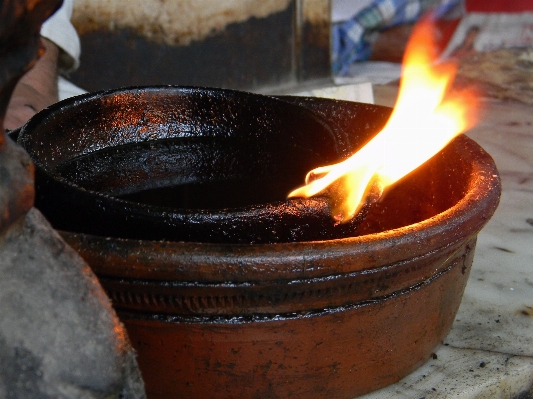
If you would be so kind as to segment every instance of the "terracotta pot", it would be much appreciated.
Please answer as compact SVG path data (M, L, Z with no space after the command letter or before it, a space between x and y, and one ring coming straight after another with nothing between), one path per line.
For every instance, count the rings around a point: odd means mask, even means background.
M404 377L427 360L449 331L461 300L472 262L477 234L496 209L500 193L499 177L492 159L475 143L466 137L459 137L437 155L390 190L383 201L371 207L349 237L328 237L307 241L249 244L230 242L169 241L100 236L81 231L62 233L67 242L80 252L96 273L118 312L138 353L138 359L149 397L262 398L289 397L314 398L349 398L383 387ZM339 139L352 133L351 127L365 125L365 118L373 126L354 141L358 145L383 123L388 114L380 107L326 100L287 99L287 107L305 107L326 124L327 130ZM53 110L41 118L41 125L27 125L23 141L41 169L45 165L29 143L47 130L47 122L66 127L70 103ZM53 141L60 134L50 132L48 138Z

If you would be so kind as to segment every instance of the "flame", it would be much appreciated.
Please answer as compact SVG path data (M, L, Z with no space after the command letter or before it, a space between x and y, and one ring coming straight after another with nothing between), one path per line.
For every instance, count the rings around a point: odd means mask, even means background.
M310 197L327 189L334 202L332 211L333 217L339 222L346 222L359 212L372 195L378 193L378 197L388 187L421 165L447 145L452 139L472 126L474 120L475 98L472 91L452 94L446 94L458 67L452 62L435 64L438 55L434 37L435 30L430 18L424 18L415 27L404 54L402 78L397 101L390 118L384 128L360 150L345 161L332 165L320 167L309 172L305 180L306 185L291 192L288 197Z

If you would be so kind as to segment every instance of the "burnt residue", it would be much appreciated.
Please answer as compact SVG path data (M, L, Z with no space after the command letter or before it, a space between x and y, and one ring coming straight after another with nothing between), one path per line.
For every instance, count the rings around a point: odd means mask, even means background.
M310 167L324 161L316 149L283 142L277 143L253 137L195 137L178 137L109 147L70 159L61 163L55 168L55 172L66 179L88 190L147 204L175 208L206 209L224 208L283 200L289 191L302 182L302 178Z
M369 209L369 214L357 230L358 235L375 233L400 227L425 220L444 211L461 199L468 189L468 177L472 172L469 153L458 157L456 150L470 152L463 137L458 137L453 144L446 147L420 167L386 190L381 200ZM358 104L358 107L350 107L346 102L316 98L294 97L278 97L284 101L299 105L308 109L328 122L334 132L354 132L354 134L337 136L342 148L342 158L347 157L366 143L367 137L380 131L390 116L390 108L371 105ZM384 217L384 215L394 215L394 217Z
M184 316L183 321L192 317L198 323L203 316L205 322L232 322L235 317L242 316L252 321L255 317L275 319L316 316L325 313L338 313L350 308L374 305L394 297L406 295L422 288L452 271L458 272L463 263L459 260L465 250L464 246L457 249L428 255L420 259L413 260L409 263L402 262L383 268L378 268L366 273L358 272L334 275L320 278L294 279L289 282L282 280L268 282L226 282L218 284L212 281L208 282L141 280L116 278L100 275L100 281L105 288L116 309L123 311L136 311L161 315ZM426 269L429 264L436 265L431 269L435 272L431 275ZM473 264L470 257L468 268ZM67 239L75 238L67 235ZM446 262L441 260L447 256Z
M37 165L37 206L59 230L126 238L212 242L263 243L319 240L352 236L369 207L348 223L339 225L330 216L330 204L326 198L286 199L288 192L302 184L307 170L344 158L382 125L389 112L380 106L377 115L374 108L361 104L352 104L349 113L338 113L338 123L329 123L324 117L330 107L324 106L321 115L316 112L316 104L307 107L264 96L226 90L189 88L154 87L121 90L91 94L58 104L34 126L28 126L19 139L32 155ZM353 129L344 129L346 116ZM356 124L363 118L366 124Z
M320 98L289 96L280 96L276 98L292 104L308 109L315 115L323 119L334 132L340 151L340 158L347 158L360 148L374 135L382 129L390 116L392 108L371 104L357 103L335 100L327 100Z
M275 243L335 239L375 233L398 228L426 220L454 206L476 183L471 161L478 151L465 137L460 137L421 167L387 191L381 201L368 206L351 222L338 225L330 216L328 198L286 199L287 192L302 184L307 170L344 159L359 148L382 127L390 114L390 109L371 105L321 99L291 98L276 98L229 90L183 87L143 87L94 93L56 104L30 122L20 133L19 141L31 155L36 165L36 205L59 230L121 238L222 243ZM497 173L487 178L490 184L498 184Z
M533 306L525 306L519 311L519 315L520 314L524 316L533 317Z
M473 173L472 166L469 160L468 150L463 158L457 156L456 150L465 148L465 138L461 136L454 140L454 144L446 147L425 163L387 189L384 194L383 199L372 207L367 217L357 230L358 234L370 234L397 228L425 220L445 211L462 199L473 183L467 178ZM390 218L385 215L396 215Z

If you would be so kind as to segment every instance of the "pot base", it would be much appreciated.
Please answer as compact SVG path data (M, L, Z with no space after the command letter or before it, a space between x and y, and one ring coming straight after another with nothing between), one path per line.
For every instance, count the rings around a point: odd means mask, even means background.
M363 302L347 307L312 313L250 321L235 318L198 322L193 319L143 320L122 312L121 318L138 353L138 360L150 398L277 398L281 397L304 398L352 398L386 386L400 380L428 360L435 349L441 343L451 327L463 293L472 263L475 239L458 251L442 273L410 289L371 301Z

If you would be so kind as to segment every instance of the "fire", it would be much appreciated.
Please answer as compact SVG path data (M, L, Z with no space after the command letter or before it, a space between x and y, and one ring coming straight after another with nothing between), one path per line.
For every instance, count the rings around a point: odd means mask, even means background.
M448 144L452 139L472 126L475 98L472 92L463 92L450 95L447 91L455 75L457 66L451 62L436 64L437 55L433 23L427 18L417 24L407 46L403 62L403 72L397 101L391 116L383 130L379 133L354 155L340 163L315 169L306 176L306 185L291 192L288 197L309 197L327 190L334 203L332 211L333 217L339 222L345 222L352 218L370 198L380 196L385 189L424 163Z

